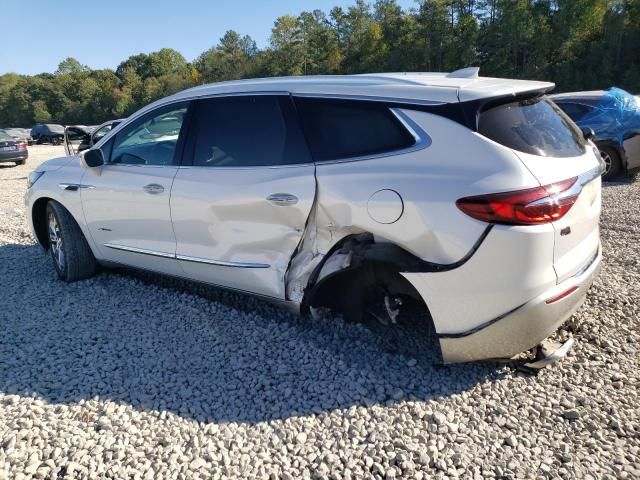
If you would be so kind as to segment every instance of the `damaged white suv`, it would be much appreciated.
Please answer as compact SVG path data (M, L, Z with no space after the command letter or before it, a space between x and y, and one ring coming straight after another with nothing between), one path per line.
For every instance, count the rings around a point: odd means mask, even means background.
M25 200L34 235L43 247L50 250L59 278L70 282L91 276L98 264L129 266L251 293L302 311L327 306L357 320L371 314L396 323L405 307L419 302L436 333L445 363L511 356L534 346L549 335L581 305L600 264L599 218L602 162L593 145L545 95L554 85L549 83L478 77L477 69L466 69L448 74L415 73L261 79L213 84L186 90L142 108L84 153L47 161L31 174Z

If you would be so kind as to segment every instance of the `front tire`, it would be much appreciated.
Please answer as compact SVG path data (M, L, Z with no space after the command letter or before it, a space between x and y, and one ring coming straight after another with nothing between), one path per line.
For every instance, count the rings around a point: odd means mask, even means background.
M46 215L47 227L49 239L49 247L54 265L59 278L67 282L73 282L91 277L96 272L96 260L79 226L70 213L58 202L52 200L47 204Z
M604 146L599 146L600 153L605 163L605 171L602 176L603 181L610 181L616 178L620 173L622 169L621 161L617 151L613 148Z
M51 140L51 144L56 146L60 144L60 138L58 137L52 137Z

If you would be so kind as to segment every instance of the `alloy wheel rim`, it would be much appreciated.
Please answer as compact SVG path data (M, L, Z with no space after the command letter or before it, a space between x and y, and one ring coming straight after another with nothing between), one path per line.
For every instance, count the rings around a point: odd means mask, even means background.
M55 216L52 212L49 214L48 227L50 247L52 251L52 255L59 269L62 271L65 265L65 258L63 246L63 240L61 235L60 228Z
M601 152L601 156L604 161L605 165L605 168L604 175L608 174L611 168L611 158L609 154L605 152Z

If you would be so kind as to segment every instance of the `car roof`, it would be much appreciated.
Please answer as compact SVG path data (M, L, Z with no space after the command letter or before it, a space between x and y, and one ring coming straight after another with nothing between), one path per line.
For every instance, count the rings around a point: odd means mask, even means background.
M484 77L478 76L478 67L470 67L449 73L437 72L402 72L349 75L319 75L263 78L239 80L215 83L194 87L156 101L139 110L116 127L112 132L116 132L128 124L156 107L181 101L218 95L226 95L256 93L288 93L301 96L342 97L361 99L381 99L400 103L437 105L508 96L529 92L546 92L554 88L555 84L547 82ZM111 132L102 141L111 136Z
M286 92L303 95L338 95L364 97L379 97L421 103L439 104L516 94L531 91L547 91L554 87L554 83L523 80L517 80L477 76L477 69L472 68L450 73L404 72L349 75L328 75L264 78L222 82L195 87L178 93L169 98L175 100L223 94L257 92Z

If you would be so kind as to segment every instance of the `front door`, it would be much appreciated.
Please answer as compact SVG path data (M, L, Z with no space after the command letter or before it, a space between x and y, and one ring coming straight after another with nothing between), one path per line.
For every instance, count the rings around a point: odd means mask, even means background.
M177 242L176 257L187 276L201 281L281 299L285 298L284 278L290 259L301 239L315 197L315 171L288 95L247 95L198 100L194 105L182 165L175 178L171 198L171 211Z
M103 259L123 264L181 276L181 270L175 258L176 241L172 226L169 202L172 184L176 174L183 121L188 107L183 103L162 107L147 114L126 127L102 147L105 163L102 167L87 170L82 180L81 196L86 220L92 237L100 251Z

